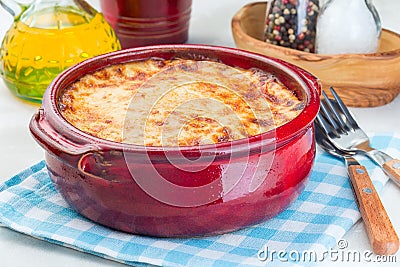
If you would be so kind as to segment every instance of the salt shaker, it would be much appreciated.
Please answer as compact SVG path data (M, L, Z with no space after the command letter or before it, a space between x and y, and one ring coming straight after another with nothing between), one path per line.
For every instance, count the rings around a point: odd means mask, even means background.
M319 0L272 0L268 5L267 10L265 32L264 40L269 43L308 52L314 52L315 48L316 21L319 13Z
M378 13L370 0L329 0L322 8L318 18L316 42L317 53L322 54L336 54L359 53L373 53L377 51L381 30L381 25Z

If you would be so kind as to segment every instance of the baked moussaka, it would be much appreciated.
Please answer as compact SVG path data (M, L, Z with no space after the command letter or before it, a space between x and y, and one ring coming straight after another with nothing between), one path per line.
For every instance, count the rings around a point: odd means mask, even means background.
M59 109L66 120L80 130L97 137L113 141L148 146L188 146L218 143L246 138L274 129L290 121L302 111L305 103L274 76L258 69L243 69L208 60L169 59L150 58L146 60L129 62L110 66L83 76L64 90L59 98Z

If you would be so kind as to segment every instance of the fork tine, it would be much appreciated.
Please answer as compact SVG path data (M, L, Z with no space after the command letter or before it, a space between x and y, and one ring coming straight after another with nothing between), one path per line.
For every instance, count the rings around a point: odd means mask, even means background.
M320 112L328 121L331 126L329 126L325 119L325 126L331 128L333 128L336 132L333 134L338 135L335 133L339 133L343 131L333 118L330 111L329 112L326 106L322 100L320 103L320 110L319 114Z
M318 113L316 119L316 121L317 127L324 131L326 135L330 136L335 135L333 136L338 136L333 130L332 132L332 128L320 113Z
M334 105L327 95L326 95L325 91L322 91L322 93L324 97L325 101L327 104L329 108L333 113L335 117L335 118L339 124L341 128L340 130L344 133L345 133L350 130L350 127L345 122L342 118L338 111L334 106Z
M353 116L348 109L339 96L336 92L333 87L330 87L330 91L334 97L340 108L343 113L348 121L349 121L351 126L355 129L359 128L358 124L355 120Z

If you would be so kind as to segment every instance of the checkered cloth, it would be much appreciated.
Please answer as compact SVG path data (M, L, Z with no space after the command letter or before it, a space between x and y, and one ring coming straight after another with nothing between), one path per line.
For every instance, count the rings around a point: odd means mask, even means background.
M265 266L265 260L271 260L272 250L299 251L312 250L319 252L332 248L360 217L353 195L343 162L324 153L318 152L312 175L304 191L290 207L269 221L228 234L199 238L157 238L127 234L98 225L79 215L69 207L53 186L48 175L44 162L40 162L0 185L0 223L16 231L57 244L128 264L138 266L156 265L161 266ZM395 157L400 158L400 137L392 134L372 135L371 141L374 146L385 151ZM378 191L388 180L381 170L365 158L360 161L366 166ZM268 266L280 263L276 261L268 262ZM289 260L295 260L292 256Z

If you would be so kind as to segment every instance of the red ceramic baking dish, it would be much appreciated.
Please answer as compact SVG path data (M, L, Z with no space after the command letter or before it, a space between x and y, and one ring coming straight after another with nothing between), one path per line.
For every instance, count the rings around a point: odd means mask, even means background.
M312 169L315 153L313 121L319 109L320 82L306 71L280 60L232 48L198 45L158 45L118 51L89 59L66 70L53 81L45 93L42 106L30 121L30 129L37 142L45 149L47 168L55 186L71 206L82 215L100 224L131 233L164 237L197 236L224 233L262 222L278 214L297 198L303 189ZM58 107L59 98L64 89L83 75L113 64L146 59L152 57L168 59L177 58L200 60L205 59L217 60L227 65L246 69L257 68L273 74L303 101L305 107L297 117L274 130L244 139L210 145L170 147L149 147L115 142L98 138L79 130L65 120Z

